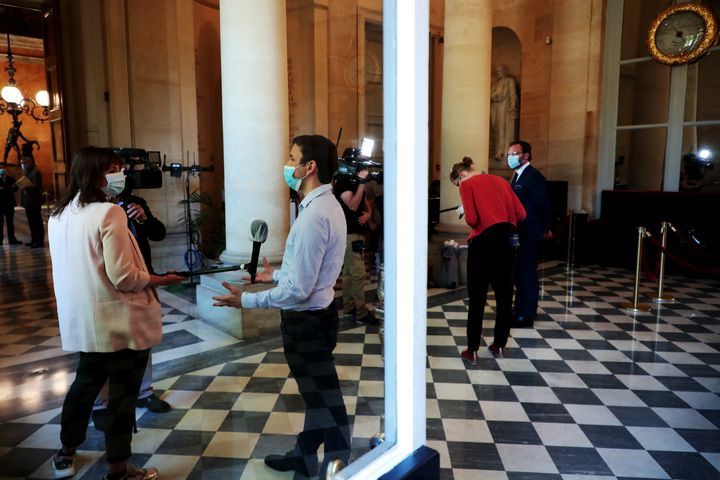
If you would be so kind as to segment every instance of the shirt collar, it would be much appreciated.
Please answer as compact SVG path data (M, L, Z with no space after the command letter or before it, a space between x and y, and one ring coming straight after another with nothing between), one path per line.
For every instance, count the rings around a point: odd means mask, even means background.
M317 187L313 190L307 195L305 197L301 202L299 206L299 210L302 210L306 207L316 198L321 195L331 190L331 184L324 184Z
M530 162L527 162L524 164L516 170L516 174L518 178L522 173L530 164Z

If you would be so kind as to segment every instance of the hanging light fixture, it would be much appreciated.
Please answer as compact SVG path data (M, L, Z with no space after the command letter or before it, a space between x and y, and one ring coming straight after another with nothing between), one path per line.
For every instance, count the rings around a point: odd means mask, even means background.
M16 71L14 65L13 57L10 44L10 36L8 32L7 37L7 54L8 64L5 69L8 73L8 80L6 85L0 92L0 114L7 112L13 117L13 123L17 124L19 115L23 113L29 115L38 122L43 123L48 119L49 93L45 90L38 91L34 99L28 97L24 97L17 85L14 75Z

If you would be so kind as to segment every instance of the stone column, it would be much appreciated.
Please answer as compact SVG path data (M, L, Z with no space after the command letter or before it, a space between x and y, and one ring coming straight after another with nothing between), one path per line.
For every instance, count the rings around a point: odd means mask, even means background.
M484 171L488 169L492 24L492 3L485 0L446 0L445 7L444 49L442 101L440 203L441 209L460 204L459 190L448 180L453 164L461 161L464 156L472 156L476 170ZM467 236L469 230L464 220L458 218L455 211L440 214L440 223L437 227L437 235L433 236L429 249L430 262L436 272L440 265L440 247L445 240L452 239L462 243ZM461 259L461 277L465 276L465 261Z
M282 168L288 157L288 97L286 7L285 0L220 0L220 22L224 163L224 197L226 209L226 249L220 257L224 262L235 264L248 262L251 255L250 225L254 219L263 219L268 223L269 235L261 250L261 257L266 255L272 263L278 263L282 257L289 226L289 202L288 189L283 180ZM227 280L240 284L240 278L245 272L213 276L203 276L197 295L198 310L201 317L238 337L264 333L253 317L263 316L263 312L212 307L212 296L225 291L218 281ZM271 318L261 321L269 327L273 323ZM265 316L276 317L276 312L264 312Z
M283 180L282 168L288 157L288 101L286 16L284 0L268 0L261 2L250 0L222 0L220 8L224 164L226 219L226 248L221 257L225 262L240 263L249 260L252 247L249 237L250 225L254 219L263 219L268 223L269 237L262 247L262 255L277 261L282 257L289 221L289 204L288 189Z

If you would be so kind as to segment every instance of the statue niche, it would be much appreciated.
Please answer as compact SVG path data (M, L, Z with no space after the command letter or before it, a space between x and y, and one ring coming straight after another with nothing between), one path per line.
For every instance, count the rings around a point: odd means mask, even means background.
M500 162L505 156L506 150L511 141L517 140L519 108L518 88L515 79L507 74L505 65L498 65L495 70L495 74L491 87L491 107L490 111L491 145L491 157Z

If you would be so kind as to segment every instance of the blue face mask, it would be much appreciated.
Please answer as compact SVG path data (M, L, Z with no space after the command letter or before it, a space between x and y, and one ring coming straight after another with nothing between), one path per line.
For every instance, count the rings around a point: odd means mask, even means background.
M286 165L284 167L284 179L287 185L294 191L298 191L302 183L302 179L296 178L294 177L294 173L297 167L294 167Z
M521 155L508 155L507 158L507 163L510 169L515 169L519 167L521 163L520 156Z

